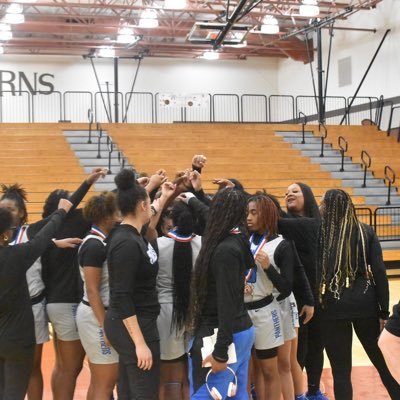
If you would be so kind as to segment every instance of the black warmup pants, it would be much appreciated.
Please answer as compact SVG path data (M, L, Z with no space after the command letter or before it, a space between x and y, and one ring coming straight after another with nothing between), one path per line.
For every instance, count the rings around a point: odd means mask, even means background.
M24 400L26 394L30 376L32 370L34 353L33 349L32 347L31 351L27 350L26 354L20 354L17 356L8 355L4 357L0 355L0 400Z
M158 335L156 320L148 320L142 323L142 333L147 344L152 354L153 364L151 370L142 370L137 365L137 359L135 346L121 319L108 318L106 314L105 325L106 334L112 345L119 354L119 373L117 387L118 400L158 400L159 396L160 374L160 351L159 340L154 340Z
M323 356L324 347L322 337L321 317L319 311L316 307L314 316L307 324L303 324L301 318L298 336L298 350L297 355L298 361L301 367L306 369L309 391L311 395L319 389L321 377L323 369L324 355Z
M352 400L353 397L351 379L352 359L352 327L353 327L362 345L371 361L377 370L385 387L390 395L391 399L396 400L400 399L400 386L391 375L387 367L382 354L378 346L377 342L379 334L379 322L377 318L371 318L367 319L339 320L330 320L322 321L323 338L327 354L331 364L334 383L334 390L335 398L339 400Z

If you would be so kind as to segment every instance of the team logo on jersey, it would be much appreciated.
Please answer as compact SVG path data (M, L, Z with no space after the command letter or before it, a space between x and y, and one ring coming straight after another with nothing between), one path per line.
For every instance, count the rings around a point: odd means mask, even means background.
M148 243L148 247L147 254L150 260L150 263L153 264L157 261L157 254L153 247L152 247L150 243Z

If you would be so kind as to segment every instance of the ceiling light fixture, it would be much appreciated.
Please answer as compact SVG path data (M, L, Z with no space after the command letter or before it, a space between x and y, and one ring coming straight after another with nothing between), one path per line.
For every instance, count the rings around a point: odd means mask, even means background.
M10 25L4 23L0 23L0 31L11 31L11 29Z
M299 8L299 12L300 16L307 17L315 17L319 15L320 11L317 0L303 0L302 3Z
M111 47L103 47L98 50L98 57L109 58L114 58L115 56L115 49Z
M187 0L165 0L164 5L164 9L181 9L185 8L187 4L186 1Z
M23 5L18 3L11 3L7 8L6 12L9 14L21 14L23 11Z
M12 39L13 35L11 31L0 31L0 40L5 41Z
M2 21L7 24L20 24L25 22L25 18L23 14L20 14L6 13Z
M201 58L208 60L218 60L219 58L219 53L211 50L209 50L204 52Z
M279 25L278 20L274 17L270 15L266 15L263 20L263 24L261 26L261 33L268 34L275 34L279 33Z
M139 36L134 35L134 33L133 29L132 29L127 26L122 26L119 30L117 37L117 42L124 44L133 44L137 42L142 38Z
M154 28L158 26L159 25L156 11L151 9L145 9L141 14L141 16L139 22L139 27L144 28Z
M123 44L132 44L137 42L140 40L140 36L131 35L119 34L117 36L117 42Z

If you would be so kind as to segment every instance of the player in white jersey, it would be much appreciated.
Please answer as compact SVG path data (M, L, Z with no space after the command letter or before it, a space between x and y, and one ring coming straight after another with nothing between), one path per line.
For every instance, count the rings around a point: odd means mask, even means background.
M248 270L246 274L245 301L251 318L256 329L255 350L256 357L254 361L256 368L256 385L257 399L279 400L282 392L285 399L294 399L293 383L290 371L290 347L285 346L285 341L292 339L293 322L288 313L282 311L291 294L293 279L293 271L296 259L292 244L277 234L278 228L278 211L272 200L263 194L250 197L248 204L247 225L252 234L250 240L251 250L255 260L256 267ZM289 370L282 368L282 364L289 365ZM280 296L273 296L277 290ZM261 370L263 378L259 378ZM279 359L283 360L280 364Z

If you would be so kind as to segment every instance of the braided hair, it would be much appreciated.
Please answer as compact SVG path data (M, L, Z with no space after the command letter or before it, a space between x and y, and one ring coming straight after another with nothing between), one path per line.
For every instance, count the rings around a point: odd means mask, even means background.
M28 218L28 214L26 206L27 198L27 194L25 190L22 186L17 183L9 186L1 183L1 191L2 195L0 201L5 200L5 199L14 201L15 205L22 214L19 225L23 225L27 223Z
M317 260L321 270L320 289L320 301L323 302L328 292L332 294L335 299L340 299L342 289L350 286L360 274L368 275L365 244L366 240L366 233L364 228L357 218L355 208L348 193L339 189L333 189L326 192L322 204L322 217L320 229ZM362 262L359 262L361 257Z
M194 332L200 325L201 314L208 295L208 270L211 258L216 248L230 233L235 227L239 228L241 232L245 232L246 226L246 205L247 207L246 195L241 191L234 188L224 188L217 192L213 198L209 211L205 232L202 242L202 246L198 257L196 261L192 281L187 326L189 331Z
M192 246L190 241L186 242L174 241L172 267L173 277L173 304L172 323L171 327L178 331L183 328L186 321L190 296L190 285L187 283L191 281L193 266L193 261ZM188 205L182 202L176 202L172 209L171 214L173 222L179 235L186 236L192 235L194 230L194 217Z

